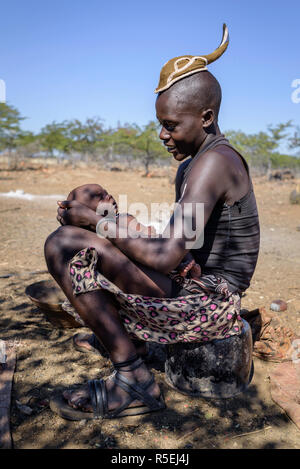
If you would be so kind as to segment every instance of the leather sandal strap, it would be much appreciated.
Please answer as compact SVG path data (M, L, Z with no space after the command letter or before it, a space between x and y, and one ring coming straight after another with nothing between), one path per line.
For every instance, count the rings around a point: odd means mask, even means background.
M135 384L131 383L128 379L119 373L117 373L115 377L116 384L122 388L122 389L128 393L131 398L131 402L135 400L141 401L143 403L151 409L157 408L159 403L158 403L157 399L153 397L145 391L154 383L154 375L146 383L140 384Z
M89 391L90 397L93 408L94 415L97 416L98 416L100 410L97 405L96 392L94 382L94 380L90 380L88 381Z
M118 370L122 369L123 368L127 368L127 370L123 370L124 372L129 371L133 371L144 363L142 359L142 358L137 355L126 361L121 362L113 363L115 369Z
M102 378L101 380L96 380L96 387L100 387L101 396L103 409L103 415L105 415L107 413L108 409L108 397L105 382Z
M99 342L95 334L92 334L92 344L91 344L94 348L98 349L96 348L99 348Z
M119 373L117 372L114 378L116 384L128 394L128 397L122 405L113 411L108 411L108 397L105 382L103 379L97 380L92 380L88 381L90 393L90 397L93 408L95 418L104 417L114 418L118 416L122 411L127 409L133 401L137 400L141 402L149 408L149 410L157 410L162 408L160 401L153 397L146 391L154 382L154 378L153 373L149 381L139 385L137 384L130 383L128 379Z
M128 393L128 398L123 404L123 405L111 412L110 415L113 419L114 418L121 414L124 410L128 409L130 405L134 400L138 400L143 402L143 404L147 406L150 410L157 410L161 408L160 402L153 398L153 400L149 401L148 397L152 398L148 393L145 393L145 391L154 380L154 379L144 384L145 388L146 389L142 389L142 393L137 393L133 390L131 386L119 379L118 379L116 374L116 384L121 387L124 391ZM127 381L125 377L125 381Z
M106 414L108 409L107 394L106 388L104 380L89 380L88 382L91 402L93 407L94 414L95 418L102 417Z

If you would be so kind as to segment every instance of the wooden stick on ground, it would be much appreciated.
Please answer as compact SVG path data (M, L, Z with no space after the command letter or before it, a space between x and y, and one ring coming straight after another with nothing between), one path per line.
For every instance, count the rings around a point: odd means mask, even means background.
M10 417L11 395L13 376L15 368L16 360L16 355L14 347L6 347L6 359L2 359L1 361L6 363L0 363L0 449L8 449L12 448L12 439L10 429ZM5 341L1 341L2 343Z
M267 427L250 432L240 434L233 436L230 438L228 439L232 439L236 438L250 435L261 432L265 430L271 429L273 427L271 426L265 426Z
M240 437L246 436L261 432L272 428L272 426L266 426L266 427L251 432L245 433L240 434L232 436L228 435L223 438L230 439L234 439ZM183 436L178 439L178 441L182 440L189 439L191 435L198 432L199 430L203 430L203 429L202 425L201 427L198 427L189 432L184 434ZM211 440L207 440L206 443L211 443Z

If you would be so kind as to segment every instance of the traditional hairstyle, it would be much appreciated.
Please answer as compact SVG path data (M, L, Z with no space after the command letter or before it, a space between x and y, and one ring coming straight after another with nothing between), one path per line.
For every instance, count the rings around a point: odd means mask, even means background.
M223 35L222 40L219 46L215 51L208 55L196 56L187 55L185 56L176 57L170 60L162 67L158 87L156 88L155 93L159 93L167 89L176 82L181 79L193 74L207 69L207 65L215 61L224 53L228 46L229 42L229 35L227 26L223 23Z

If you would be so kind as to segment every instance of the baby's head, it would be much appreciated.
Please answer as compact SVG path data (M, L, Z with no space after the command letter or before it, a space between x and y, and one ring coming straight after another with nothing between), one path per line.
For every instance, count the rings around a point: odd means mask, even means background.
M117 213L117 205L115 200L112 195L108 194L108 192L101 186L97 184L86 184L73 189L70 193L67 198L68 202L69 201L75 200L95 211L96 211L100 202L108 204L112 204Z

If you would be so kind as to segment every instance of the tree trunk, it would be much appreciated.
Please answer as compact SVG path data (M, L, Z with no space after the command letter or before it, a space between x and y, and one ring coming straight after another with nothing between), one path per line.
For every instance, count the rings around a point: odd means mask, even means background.
M144 177L147 177L149 173L149 162L146 158L146 160L144 160L145 172Z

